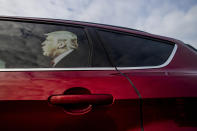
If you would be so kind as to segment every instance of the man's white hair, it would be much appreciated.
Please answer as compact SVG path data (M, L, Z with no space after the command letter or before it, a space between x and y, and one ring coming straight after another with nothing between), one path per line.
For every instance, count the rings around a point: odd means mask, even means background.
M65 38L63 39L67 38L71 38L75 39L73 38L77 39L77 37L74 33L67 31L57 31L53 32L45 34L47 36L54 39L60 39Z
M44 35L48 36L47 37L46 40L42 43L43 47L42 46L43 51L43 55L48 56L53 58L63 53L72 49L76 49L78 46L77 39L77 35L74 34L74 33L67 31L54 31L56 32L52 32Z

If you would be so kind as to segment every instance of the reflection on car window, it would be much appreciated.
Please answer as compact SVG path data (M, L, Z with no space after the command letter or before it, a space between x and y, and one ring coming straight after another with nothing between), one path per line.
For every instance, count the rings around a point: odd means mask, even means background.
M141 38L125 34L112 32L105 31L99 30L98 33L101 38L102 42L104 43L108 50L109 54L111 57L115 65L119 67L133 67L152 66L157 66L163 64L169 57L173 49L173 44L164 43L159 41L154 41L149 39Z
M43 24L33 23L20 22L6 21L0 21L0 68L48 68L55 67L59 68L68 67L85 67L89 66L89 45L85 33L82 28L78 28L74 27L58 25Z

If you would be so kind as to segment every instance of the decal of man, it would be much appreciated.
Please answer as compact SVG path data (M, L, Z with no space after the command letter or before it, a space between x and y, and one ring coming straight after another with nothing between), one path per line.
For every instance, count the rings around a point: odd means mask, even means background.
M52 66L55 67L55 65L68 55L73 51L78 48L77 37L74 33L67 31L54 31L56 32L52 32L44 35L48 36L47 37L46 40L42 43L41 43L43 51L43 55L50 57L53 59L52 62L53 63Z

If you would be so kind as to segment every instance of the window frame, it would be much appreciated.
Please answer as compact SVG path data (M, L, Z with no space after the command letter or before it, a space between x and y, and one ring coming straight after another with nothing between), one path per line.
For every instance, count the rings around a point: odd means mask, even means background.
M0 17L0 21L5 21L24 22L32 23L45 24L58 25L67 26L71 26L77 28L83 28L86 35L87 36L88 44L93 44L91 39L92 39L90 35L89 36L88 28L93 28L94 31L95 29L95 33L97 29L106 31L115 32L126 34L149 39L154 40L165 42L172 44L174 44L174 47L169 57L166 61L166 62L161 65L157 66L153 66L147 67L149 66L143 67L93 67L90 65L91 67L85 67L63 68L3 68L1 69L0 67L0 72L15 72L20 71L21 72L30 71L83 71L104 70L124 70L143 69L151 69L162 68L168 65L172 60L178 48L178 46L176 43L170 42L166 40L158 39L153 37L141 35L120 31L109 29L104 28L100 27L95 27L86 25L82 25L73 23L66 23L63 21L48 21L44 19L31 19L13 18L7 18L2 17L1 19ZM93 45L89 46L92 47ZM92 58L89 59L92 60ZM92 55L91 57L93 57ZM91 48L90 49L91 51ZM91 61L90 62L91 64Z

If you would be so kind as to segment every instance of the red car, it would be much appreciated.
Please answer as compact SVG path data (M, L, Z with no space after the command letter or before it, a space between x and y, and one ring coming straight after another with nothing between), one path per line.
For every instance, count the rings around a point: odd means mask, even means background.
M27 18L5 17L0 17L0 130L47 130L81 130L102 131L106 130L113 131L129 131L133 130L156 131L161 130L165 131L170 130L174 131L179 130L197 130L197 54L196 50L175 39L160 36L136 30L106 25L73 21Z

